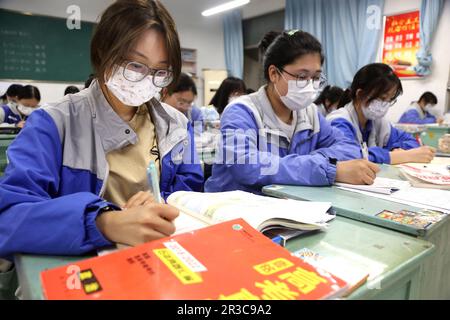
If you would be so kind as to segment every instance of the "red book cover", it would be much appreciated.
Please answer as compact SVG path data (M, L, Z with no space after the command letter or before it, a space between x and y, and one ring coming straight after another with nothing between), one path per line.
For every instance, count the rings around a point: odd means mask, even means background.
M50 300L83 299L170 299L174 300L209 299L231 299L235 300L266 299L287 300L302 299L322 299L334 297L343 294L347 284L341 280L304 262L282 247L276 244L246 223L243 219L236 219L194 231L149 242L139 246L42 272L41 279L45 297Z

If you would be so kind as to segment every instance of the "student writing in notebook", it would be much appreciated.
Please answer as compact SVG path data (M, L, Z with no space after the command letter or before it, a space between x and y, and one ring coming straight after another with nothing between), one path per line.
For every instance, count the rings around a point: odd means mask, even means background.
M361 146L361 153L371 161L377 163L396 164L410 162L430 162L434 157L435 149L427 146L421 147L412 135L393 127L385 117L390 107L394 105L398 96L402 93L402 86L399 79L388 65L378 63L374 63L361 68L356 74L350 87L341 100L339 109L327 116L332 126L342 131L346 137L351 139Z
M95 79L88 88L74 95L67 95L57 103L33 112L21 133L8 149L9 164L0 183L0 258L10 259L14 252L71 255L80 254L115 243L134 245L173 234L175 227L173 222L179 211L168 205L154 203L148 193L146 169L151 159L155 162L159 177L159 185L163 198L178 190L199 191L202 187L203 175L192 140L193 134L187 119L171 107L160 103L154 98L162 89L177 81L181 67L179 40L173 19L159 1L118 0L105 10L96 28L91 44L91 61L95 71Z
M260 46L264 54L263 68L267 84L260 88L258 92L234 100L227 106L222 115L221 122L222 139L212 171L212 175L205 184L205 191L212 192L238 190L260 193L263 186L271 184L283 184L317 186L331 185L336 181L360 184L372 184L379 168L374 164L364 160L350 160L361 157L359 147L353 140L348 139L338 130L331 127L313 103L325 81L322 71L323 56L321 44L311 35L305 32L295 30L281 33L271 32L264 37Z
M39 107L39 103L41 99L40 92L38 88L31 85L24 86L16 87L16 96L11 97L10 101L7 105L0 107L0 122L4 122L14 124L22 129L28 116Z

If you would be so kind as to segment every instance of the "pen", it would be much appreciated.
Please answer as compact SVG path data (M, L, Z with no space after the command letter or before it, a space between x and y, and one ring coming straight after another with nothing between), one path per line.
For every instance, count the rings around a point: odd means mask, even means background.
M160 192L158 175L157 173L155 161L151 160L147 168L147 176L149 188L149 190L152 194L154 198L157 203L163 203L162 200Z
M367 160L369 159L369 155L368 148L366 142L362 142L362 154L364 159Z

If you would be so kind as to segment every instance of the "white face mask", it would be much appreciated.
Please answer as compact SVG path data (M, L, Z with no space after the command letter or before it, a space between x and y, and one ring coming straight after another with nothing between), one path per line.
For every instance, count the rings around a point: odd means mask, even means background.
M37 108L27 107L23 105L19 104L17 107L18 111L22 114L26 116L29 116L33 111Z
M153 83L152 76L149 75L140 81L136 82L130 81L126 79L123 75L124 71L124 67L118 67L112 75L105 84L114 96L121 101L125 105L133 107L137 107L149 101L154 97L158 97L161 90L161 88L156 87Z
M288 92L286 96L281 96L275 84L275 89L279 95L281 100L287 108L293 111L298 111L302 110L306 108L314 102L318 94L318 90L314 89L312 81L310 81L308 85L304 88L300 89L297 87L296 80L290 80L288 81L282 76L284 80L288 83Z
M428 104L425 106L425 111L430 112L428 113L432 113L434 110L434 105Z
M391 105L391 102L381 101L383 100L376 99L371 102L368 106L362 108L362 111L366 119L371 120L375 120L380 119L384 117L388 111Z

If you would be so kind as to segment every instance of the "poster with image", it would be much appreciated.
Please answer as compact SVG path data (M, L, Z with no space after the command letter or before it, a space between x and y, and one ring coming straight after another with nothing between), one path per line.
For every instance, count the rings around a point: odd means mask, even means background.
M403 78L415 78L420 77L414 70L414 68L417 64L416 54L420 47L420 13L419 10L411 12L388 16L386 16L384 35L383 54L383 63L390 65L394 70L398 77Z

